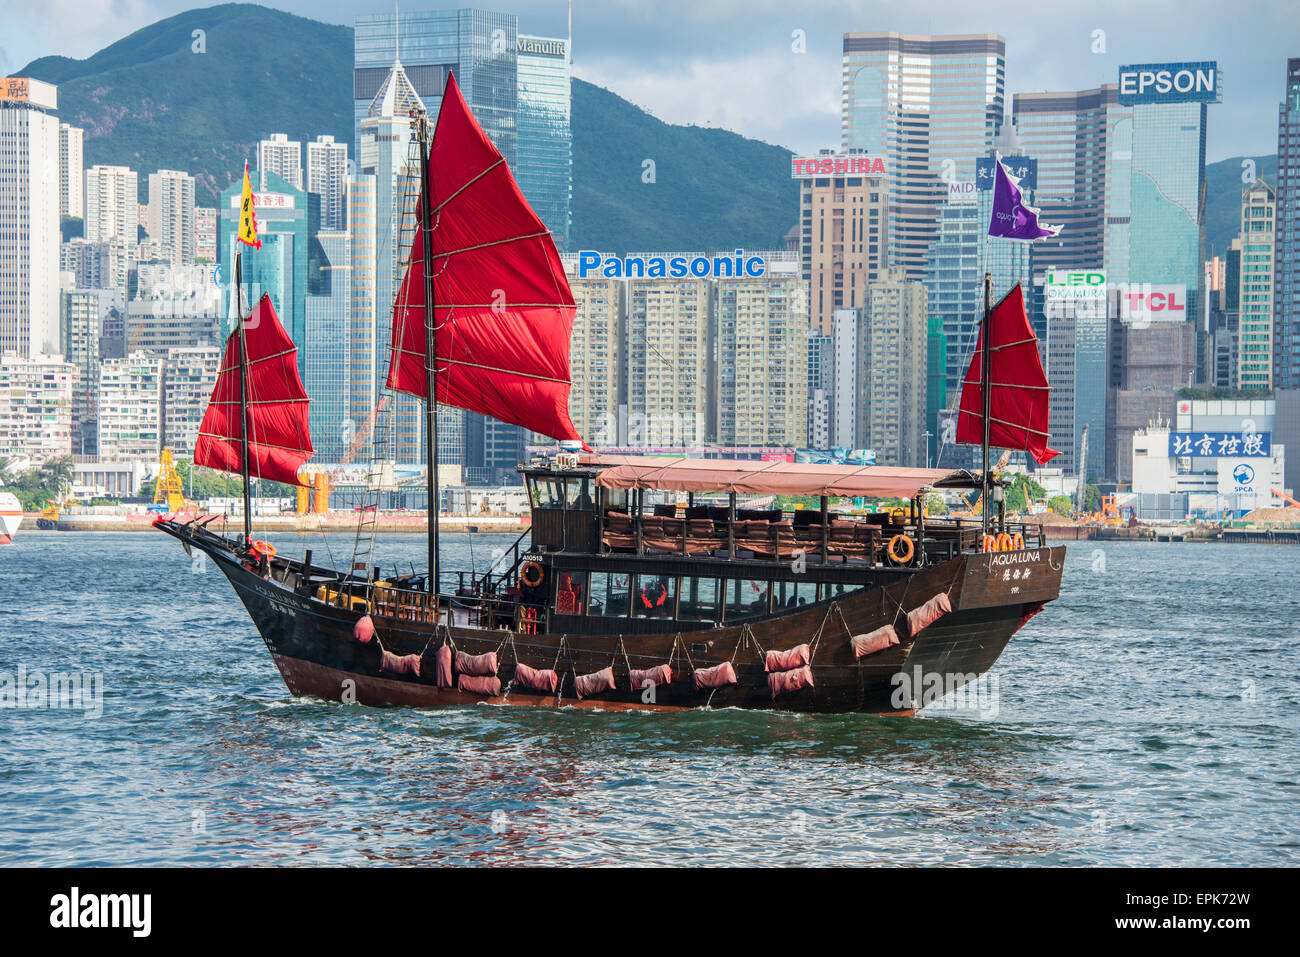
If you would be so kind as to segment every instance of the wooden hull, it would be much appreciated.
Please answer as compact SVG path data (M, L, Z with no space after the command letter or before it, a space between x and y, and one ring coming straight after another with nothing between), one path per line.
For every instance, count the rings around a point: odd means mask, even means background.
M352 634L360 613L324 604L243 567L229 550L187 535L184 527L165 522L160 528L209 554L229 579L261 635L291 693L371 705L428 707L479 703L643 710L681 710L709 706L808 712L910 713L934 699L899 676L941 675L940 687L956 688L989 671L1027 616L1058 596L1065 548L1043 548L988 554L965 554L881 587L859 589L840 597L740 624L672 634L529 634L458 625L432 625L372 616L379 642L360 643ZM498 653L503 694L488 698L435 685L434 653L446 640L467 654ZM763 651L789 649L805 642L811 646L813 686L772 697L763 663ZM510 687L516 661L534 668L555 668L562 677L558 695L533 694ZM906 614L941 592L948 594L953 610L913 636L907 633ZM848 639L893 623L901 644L857 660ZM617 689L582 701L574 696L574 677L613 666ZM731 661L738 683L711 691L694 689L691 671ZM627 671L671 663L673 680L650 691L630 688ZM397 655L421 655L422 676L397 675L380 670L381 647Z

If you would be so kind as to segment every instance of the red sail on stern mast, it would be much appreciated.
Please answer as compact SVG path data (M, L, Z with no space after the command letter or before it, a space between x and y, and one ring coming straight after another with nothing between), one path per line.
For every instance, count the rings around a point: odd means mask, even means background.
M991 384L989 445L1027 451L1041 466L1057 455L1058 451L1048 448L1050 388L1039 357L1038 342L1026 314L1021 287L1018 283L993 309L987 322L981 326L977 345L963 382L956 438L957 443L981 445L983 441L983 392L981 380L982 353L988 327L992 327L990 380Z
M504 160L468 109L453 76L449 75L434 133L430 156L429 204L432 211L432 251L437 369L437 401L490 416L558 439L580 439L567 412L570 387L569 352L575 302L550 233L525 200ZM388 388L427 399L424 290L423 234L417 230L394 310Z
M298 484L297 469L314 453L308 425L309 400L297 371L296 347L278 319L269 295L265 293L247 319L241 321L248 353L246 369L248 420L249 475L294 485ZM239 328L228 337L219 375L199 430L193 457L194 464L234 473L241 473L241 444L243 433L240 422Z

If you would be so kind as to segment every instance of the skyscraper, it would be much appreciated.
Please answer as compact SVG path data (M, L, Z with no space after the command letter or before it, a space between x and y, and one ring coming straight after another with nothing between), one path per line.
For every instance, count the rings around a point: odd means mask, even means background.
M880 465L923 466L925 453L922 437L926 413L927 319L926 291L923 283L907 281L902 269L890 269L884 278L869 285L858 323L858 375L857 448L872 448Z
M32 79L10 78L0 80L0 352L14 351L22 357L58 352L60 311L58 265L60 239L59 130L56 86Z
M117 239L133 244L138 242L138 175L127 167L96 165L85 172L85 238L92 242L105 242Z
M342 230L322 231L316 234L309 256L309 279L306 303L306 371L304 385L311 402L309 410L310 429L319 462L339 462L352 438L352 426L348 425L348 380L349 317L351 304L350 273L351 252L348 233Z
M889 267L903 267L909 280L923 280L930 245L937 236L937 208L950 181L974 181L976 157L988 152L1004 121L1005 39L994 34L934 36L878 32L843 35L842 146L883 156L889 183L887 235Z
M102 459L140 459L156 461L161 451L163 394L162 385L164 359L160 356L141 351L120 359L106 359L101 363L98 429L98 453Z
M806 446L808 442L808 358L807 285L796 262L770 262L764 277L717 281L716 288L716 317L714 321L717 341L713 408L718 419L712 433L723 446Z
M21 356L11 351L5 351L0 354L0 455L13 459L27 459L38 465L52 459L72 454L73 399L78 377L76 368L58 355Z
M1127 219L1129 236L1126 263L1121 254L1123 242L1112 242L1116 253L1105 264L1109 284L1178 284L1186 287L1188 316L1199 316L1201 303L1199 294L1204 256L1204 214L1202 196L1205 179L1207 105L1220 102L1222 91L1218 65L1212 62L1120 66L1118 103L1131 109L1131 159ZM1120 119L1113 148L1122 155L1124 121ZM1123 209L1108 209L1108 221L1125 218Z
M882 277L886 259L888 185L880 158L858 153L838 154L828 150L815 157L793 158L792 175L800 184L799 247L803 276L809 283L809 320L815 334L830 335L835 309L860 307L864 301L867 284Z
M348 149L346 143L335 143L333 136L321 135L314 141L307 144L307 192L320 195L320 229L327 231L346 229L346 215L345 194L348 171Z
M1287 390L1300 389L1300 57L1287 59L1283 101L1279 107L1278 131L1274 294L1274 387ZM1288 459L1288 471L1292 462L1299 458Z
M300 377L305 373L308 218L306 193L293 187L275 173L259 171L251 176L261 249L253 250L238 245L236 239L243 177L222 193L219 209L219 251L224 276L222 313L229 322L235 311L234 282L236 252L243 249L241 277L243 309L248 312L265 292L269 293L277 313L299 351L297 359Z
M393 308L414 236L416 203L419 193L418 145L414 144L410 113L426 106L415 91L400 60L390 64L388 76L375 95L361 126L361 141L358 159L361 174L374 177L374 250L373 280L375 311L374 356L373 363L376 402L382 396L389 365ZM376 424L374 455L404 464L421 464L426 458L422 404L412 397L398 393L391 398L386 411ZM438 459L449 464L460 464L463 451L463 411L447 407L438 408Z
M149 175L148 229L149 237L160 244L164 258L176 267L193 263L196 251L195 196L195 178L184 171L160 170Z
M1265 181L1259 179L1242 191L1241 214L1241 254L1238 335L1238 388L1268 390L1273 387L1274 306L1275 280L1274 270L1276 193Z
M403 66L408 81L433 118L437 116L448 70L454 70L462 93L478 121L512 169L517 169L517 19L514 15L470 9L448 10L376 15L356 18L354 33L354 88L355 146L360 154L362 121L369 115L371 102L387 80L396 58Z
M571 228L572 137L570 125L570 72L566 40L519 35L517 39L518 109L517 181L526 199L550 231L561 253L568 248Z
M1018 94L1013 96L1013 123L1024 153L1036 160L1036 179L1033 203L1041 209L1041 221L1064 227L1058 236L1045 238L1034 243L1034 277L1041 279L1048 268L1066 271L1103 271L1107 258L1106 241L1108 236L1107 215L1114 215L1118 190L1125 194L1121 206L1128 208L1129 176L1109 176L1114 155L1113 138L1130 129L1131 108L1119 104L1117 84L1107 84L1097 88L1079 91Z
M301 142L289 140L287 134L273 133L270 138L259 141L257 160L258 171L274 173L294 188L301 190L303 186Z
M59 163L60 195L60 215L84 219L85 206L84 201L84 177L83 150L84 130L63 122L60 126L59 135L60 154Z

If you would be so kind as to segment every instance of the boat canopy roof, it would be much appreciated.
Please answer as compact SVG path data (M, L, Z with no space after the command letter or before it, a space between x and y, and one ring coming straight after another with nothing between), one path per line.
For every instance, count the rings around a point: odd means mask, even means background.
M844 465L642 456L590 455L582 457L581 465L601 469L596 476L597 484L606 488L668 490L706 493L769 494L883 498L890 497L910 498L926 487L968 487L978 483L978 478L963 470Z

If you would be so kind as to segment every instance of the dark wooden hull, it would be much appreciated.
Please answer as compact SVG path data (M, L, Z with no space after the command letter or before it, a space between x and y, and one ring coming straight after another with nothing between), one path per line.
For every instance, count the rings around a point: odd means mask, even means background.
M378 706L439 706L481 703L647 710L681 710L707 706L810 712L909 713L933 700L897 676L941 675L943 688L958 687L989 670L1026 618L1059 595L1064 547L984 554L966 554L919 570L897 581L739 624L672 634L529 634L456 625L432 625L374 615L375 630L384 648L397 655L421 654L424 673L419 677L381 672L379 643L357 641L352 633L360 613L320 603L242 566L231 549L172 522L158 527L212 557L236 589L291 693ZM436 649L447 640L469 655L498 651L503 694L487 698L435 685L433 660ZM763 651L789 649L805 642L812 646L813 686L772 698L763 664ZM558 696L534 694L510 686L516 661L534 668L554 668L562 675ZM906 613L945 591L954 609L915 635L907 634ZM857 660L848 639L893 623L902 643ZM574 677L613 666L618 689L582 700L574 697ZM739 682L716 690L695 690L691 671L731 661ZM627 670L652 667L670 662L674 680L649 692L630 688Z

